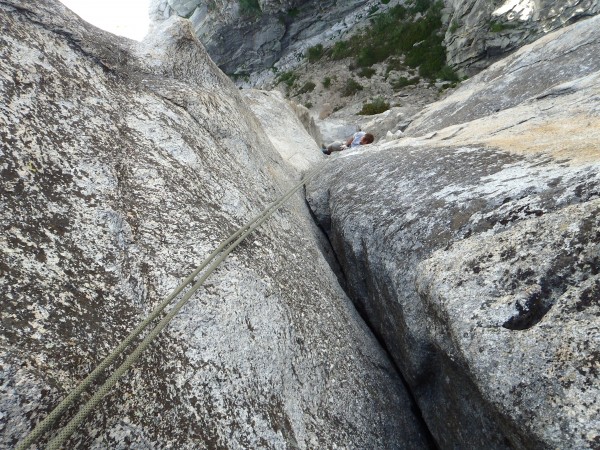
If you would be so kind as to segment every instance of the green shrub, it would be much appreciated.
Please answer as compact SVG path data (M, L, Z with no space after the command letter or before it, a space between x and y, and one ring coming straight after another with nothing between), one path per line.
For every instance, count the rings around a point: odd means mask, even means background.
M331 77L325 77L322 82L323 87L326 89L328 89L331 85Z
M392 88L396 91L401 89L404 87L417 84L420 82L420 78L416 77L409 79L405 77L399 77L399 78L391 82Z
M426 44L422 46L415 47L415 49L407 54L406 63L412 67L418 67L419 73L420 76L431 80L438 78L437 74L446 64L446 57L445 48L439 43L433 42L430 44Z
M316 61L320 60L323 55L324 51L323 46L322 44L318 44L316 45L308 48L307 55L308 61L312 63L316 62Z
M284 72L277 77L277 82L286 84L289 88L293 86L299 77L299 75L292 71L286 71L288 72Z
M313 104L309 101L305 103L304 106L308 109L309 109L313 107Z
M352 50L353 50L350 46L348 41L337 41L332 48L331 57L334 60L338 60L346 58L352 55Z
M453 82L451 83L444 83L437 92L441 92L440 93L447 89L456 87L458 83L457 82Z
M443 80L449 81L453 83L460 81L460 79L458 75L453 69L446 65L438 72L438 77Z
M391 58L387 60L386 73L386 77L388 76L391 71L395 70L396 71L404 70L406 67L403 63L400 58Z
M442 18L441 11L444 4L430 0L414 0L408 8L401 5L397 5L391 8L385 13L380 14L372 19L372 25L363 32L335 45L332 51L332 59L339 59L353 55L357 66L362 67L368 67L394 56L398 61L400 56L405 55L407 65L420 68L421 76L436 80L437 74L446 64L445 49L443 45L442 26ZM418 13L420 17L415 19Z
M315 83L311 81L307 81L300 89L297 93L297 95L304 94L310 92L311 92L315 89L316 85Z
M262 11L258 2L258 0L238 0L240 7L240 13L248 15L259 15Z
M250 78L250 74L245 72L240 72L238 73L228 74L228 75L232 81L236 82L241 80L242 81L248 82Z
M368 67L363 67L357 72L358 76L363 77L370 79L376 72L376 70L372 68Z
M299 12L299 8L295 7L292 7L294 8L290 8L287 12L287 15L292 18L293 18L297 17L300 11Z
M430 0L415 0L410 8L410 12L414 14L421 13L425 13L432 5L432 1Z
M384 4L389 4L390 0L381 0L381 3Z
M327 54L334 60L338 60L349 57L354 57L353 65L364 68L393 58L394 63L388 63L387 74L391 70L400 70L393 68L396 63L400 69L402 56L406 65L413 68L418 68L420 76L432 80L438 79L442 70L446 71L446 52L443 43L442 2L431 0L413 0L408 2L409 6L397 5L391 8L386 12L378 14L371 18L371 26L346 40L337 42Z
M355 59L356 64L360 67L369 67L373 65L386 59L389 55L386 48L383 46L378 47L376 46L370 46L365 48L360 49Z
M452 33L456 32L459 28L460 27L458 21L455 19L453 19L451 24L449 28L449 32Z
M373 103L365 103L359 113L361 115L370 115L379 114L389 109L390 108L390 104L386 102L380 97L374 99Z
M349 78L344 85L340 91L342 96L351 96L357 93L358 91L363 90L363 86L361 85L352 78Z
M503 31L509 29L513 29L517 27L517 24L511 23L490 22L490 26L489 31L494 33Z
M378 5L374 5L372 6L371 6L368 12L367 16L371 16L376 13L379 9L379 7Z

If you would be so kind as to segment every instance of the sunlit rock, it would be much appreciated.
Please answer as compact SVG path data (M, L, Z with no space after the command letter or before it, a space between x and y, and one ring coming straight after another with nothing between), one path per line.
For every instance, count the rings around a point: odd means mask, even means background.
M84 23L55 0L36 1L0 0L0 224L0 296L0 448L12 448L158 304L224 239L284 193L299 177L298 171L284 161L235 86L211 61L187 20L172 17L141 44L115 37ZM314 226L301 194L296 195L226 260L66 444L64 448L397 448L428 448L427 440L409 397L390 361L350 304L322 255L319 230Z
M440 448L595 448L600 438L600 363L597 349L600 342L600 132L600 67L597 63L600 46L600 17L595 17L546 36L472 78L444 100L427 108L406 130L403 140L376 144L337 155L332 170L309 186L306 193L314 214L328 236L348 281L348 292L387 347L403 373Z

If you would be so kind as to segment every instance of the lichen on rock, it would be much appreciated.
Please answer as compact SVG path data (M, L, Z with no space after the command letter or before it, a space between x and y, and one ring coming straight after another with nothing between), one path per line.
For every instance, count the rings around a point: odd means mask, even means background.
M481 72L446 98L427 107L406 130L405 138L339 154L331 171L308 186L307 197L316 219L327 233L348 282L348 292L398 364L438 445L442 448L596 448L600 438L598 360L599 243L600 151L597 145L600 122L598 99L600 80L596 55L600 50L600 17L595 17L550 34Z
M212 62L187 21L172 17L142 44L112 36L80 20L57 1L0 0L0 168L2 180L0 187L0 290L2 294L0 349L0 447L13 448L89 371L222 240L272 202L298 178L298 172L283 161L235 86ZM427 447L425 434L393 366L354 311L321 254L318 232L298 194L229 258L66 444L71 448L329 448L335 445L360 448Z

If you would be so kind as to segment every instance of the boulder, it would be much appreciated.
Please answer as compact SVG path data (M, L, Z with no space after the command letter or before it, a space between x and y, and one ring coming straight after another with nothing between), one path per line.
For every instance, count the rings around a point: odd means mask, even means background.
M0 167L2 182L0 186L0 291L2 296L0 346L0 448L12 448L159 303L176 285L226 237L276 199L298 179L299 173L279 156L261 125L231 81L213 64L186 19L173 18L165 22L141 44L118 38L84 23L57 1L0 0ZM351 305L325 261L319 241L320 231L315 227L299 193L227 259L65 445L72 448L428 448L427 434L394 367Z
M440 448L597 448L600 440L600 362L598 358L600 319L600 151L597 145L600 134L600 72L595 55L599 53L600 18L595 17L546 36L476 76L439 104L434 104L410 125L403 140L376 144L336 155L331 171L308 186L307 197L314 214L328 236L346 278L348 293L397 363L415 397L430 430Z

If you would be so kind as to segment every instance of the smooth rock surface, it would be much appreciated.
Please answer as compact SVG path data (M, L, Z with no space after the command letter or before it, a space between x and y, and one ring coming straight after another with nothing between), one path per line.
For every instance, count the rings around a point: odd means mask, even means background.
M316 164L324 162L324 157L319 146L314 139L321 141L319 130L305 108L300 105L293 105L286 100L279 91L242 90L242 95L246 100L250 109L254 112L264 128L275 149L279 152L284 161L301 173L305 172ZM301 122L300 116L305 122ZM313 135L309 134L310 129Z
M600 148L600 68L596 65L600 32L597 17L544 37L505 60L487 69L443 101L431 107L407 129L408 137L335 155L332 170L308 187L307 196L316 218L327 233L347 279L349 294L387 347L403 373L440 448L563 448L594 449L600 441L600 361L598 357L600 321ZM578 61L584 68L572 67Z
M234 85L213 64L186 20L172 18L142 44L114 37L83 22L55 0L37 1L0 0L0 225L0 291L2 296L0 346L0 448L11 448L157 304L228 235L281 195L299 175L283 161ZM65 446L73 448L428 448L428 442L395 370L342 291L318 247L318 233L299 193L226 260Z

